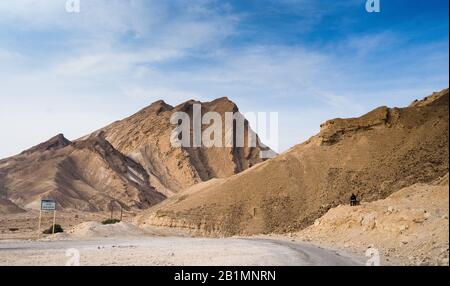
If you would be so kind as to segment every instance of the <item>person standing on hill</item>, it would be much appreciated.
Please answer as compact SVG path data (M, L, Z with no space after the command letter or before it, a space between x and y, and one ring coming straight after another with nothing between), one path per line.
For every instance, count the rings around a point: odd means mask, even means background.
M356 206L358 203L356 195L353 193L352 194L350 198L350 206Z

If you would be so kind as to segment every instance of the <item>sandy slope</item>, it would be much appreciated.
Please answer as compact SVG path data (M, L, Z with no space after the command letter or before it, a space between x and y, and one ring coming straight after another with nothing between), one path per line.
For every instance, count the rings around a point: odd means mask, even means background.
M349 250L363 254L370 245L380 250L382 263L401 265L449 265L449 188L448 175L432 184L417 184L403 189L393 194L386 199L360 205L355 207L341 206L331 209L322 217L316 220L313 225L293 236L297 239Z

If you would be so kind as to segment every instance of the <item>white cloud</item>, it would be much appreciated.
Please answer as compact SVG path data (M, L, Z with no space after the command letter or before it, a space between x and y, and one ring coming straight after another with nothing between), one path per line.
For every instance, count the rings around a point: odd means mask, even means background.
M39 31L62 31L95 41L99 36L104 37L112 36L117 37L124 36L146 41L150 44L172 48L188 48L211 43L211 41L219 40L230 35L239 19L237 16L225 13L221 6L217 5L213 8L206 4L211 1L169 1L147 0L97 0L93 1L81 0L81 13L67 13L65 9L66 0L1 0L0 5L0 23L12 24L22 30ZM92 47L99 43L93 42Z
M73 55L67 59L61 59L64 60L53 67L53 72L60 75L85 76L96 74L108 74L120 71L126 71L138 64L150 64L168 60L172 60L180 57L184 54L182 50L175 50L154 48L142 51L126 52L116 51Z
M13 21L16 25L20 25L22 29L36 30L57 29L72 31L84 30L86 32L96 32L101 31L120 32L133 31L137 32L152 20L157 18L156 16L158 9L151 9L144 10L145 1L137 0L128 1L112 0L101 0L91 1L81 0L81 13L68 13L66 10L66 0L4 0L0 2L0 8L1 22ZM141 13L145 11L148 17L133 17L137 13Z

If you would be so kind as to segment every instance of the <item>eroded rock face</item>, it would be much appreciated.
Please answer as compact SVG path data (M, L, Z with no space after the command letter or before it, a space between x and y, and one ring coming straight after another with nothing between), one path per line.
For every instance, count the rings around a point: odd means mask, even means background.
M157 190L169 196L195 184L215 178L225 178L243 171L263 161L260 155L260 151L270 149L262 147L258 139L257 147L250 147L246 141L244 147L175 148L170 145L170 135L175 126L170 124L170 118L174 112L186 112L190 117L192 122L193 104L201 104L202 115L212 111L221 114L223 125L226 112L238 112L238 106L227 98L220 98L210 102L202 102L191 100L174 107L169 105L162 101L157 101L148 107L125 119L114 123L96 132L104 132L106 138L116 149L139 162L145 169L150 176L150 182ZM202 125L202 131L209 126ZM249 135L246 127L245 138ZM223 129L222 140L226 137Z
M331 145L336 143L341 140L344 136L349 135L353 133L364 131L371 129L388 125L392 123L393 116L398 118L398 113L396 109L390 109L386 107L380 107L359 118L343 119L338 118L338 119L329 120L321 125L321 131L319 137L321 138L324 145Z
M355 193L360 200L371 201L385 198L394 192L416 183L427 183L448 173L448 138L448 89L441 92L431 100L427 99L405 108L394 108L380 107L359 118L347 119L335 119L324 124L320 133L304 143L292 148L287 152L236 175L216 182L202 189L189 190L170 198L139 218L140 223L159 225L186 227L204 233L227 235L294 231L310 225L329 209L340 204L347 204L351 194ZM373 220L368 217L365 224L367 228L374 227Z
M141 165L113 148L102 136L94 136L73 143L59 135L39 145L16 156L0 161L0 184L4 195L10 201L23 208L39 208L39 201L44 198L56 199L58 208L84 210L89 211L108 210L111 200L125 208L145 208L161 201L166 197L159 193L150 185L148 175Z

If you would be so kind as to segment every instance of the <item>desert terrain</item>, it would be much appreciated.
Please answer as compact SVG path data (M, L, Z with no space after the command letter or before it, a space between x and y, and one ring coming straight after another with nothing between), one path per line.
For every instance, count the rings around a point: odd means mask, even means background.
M444 89L402 108L379 107L357 118L327 120L317 135L272 159L264 160L259 157L260 150L268 148L259 143L256 147L202 148L175 148L170 145L170 115L182 110L192 116L192 104L201 104L202 111L239 112L237 106L226 98L204 103L189 101L173 107L159 100L133 115L71 142L60 134L15 156L0 161L0 265L66 265L66 249L78 249L82 265L365 265L367 249L379 251L380 265L449 265L448 119L449 89ZM57 222L65 231L54 235L41 235L37 241L37 226L40 200L50 198L57 201ZM122 222L109 225L100 223L109 217L113 207L115 219L122 211ZM42 229L52 226L52 213L44 213ZM360 204L352 207L348 205L351 193L356 195Z

